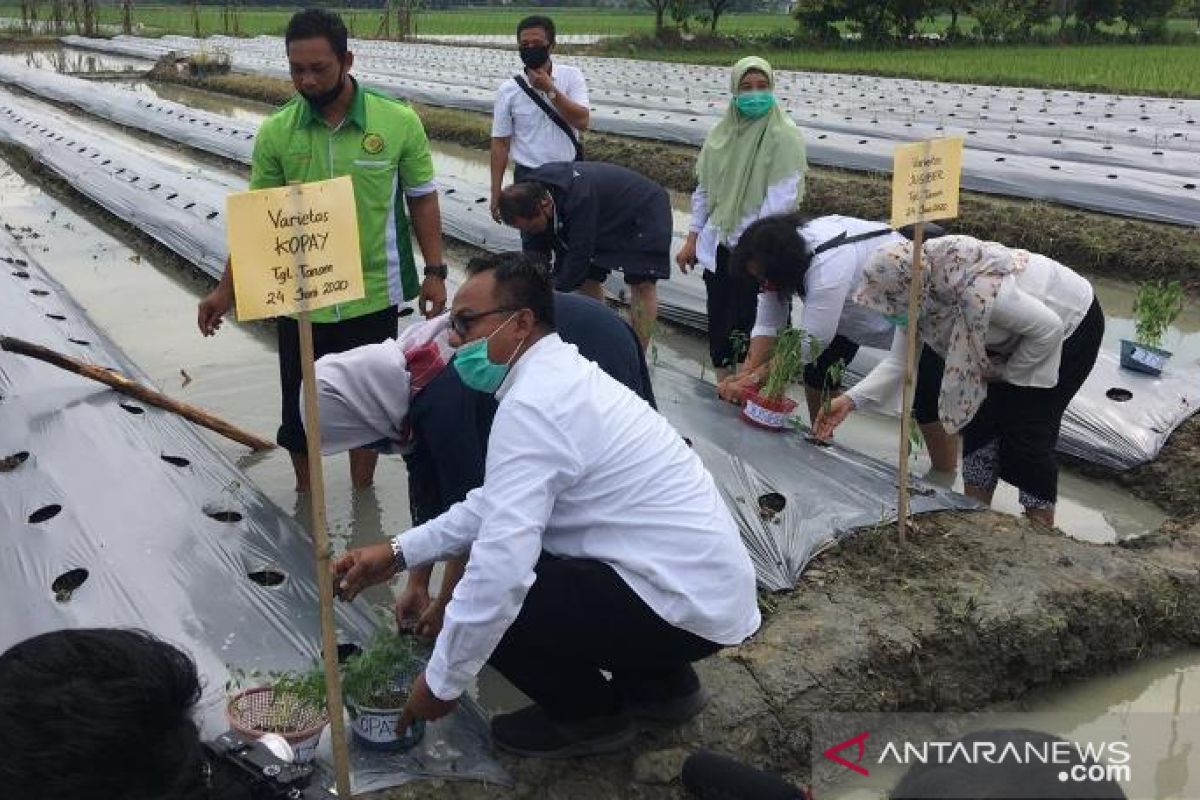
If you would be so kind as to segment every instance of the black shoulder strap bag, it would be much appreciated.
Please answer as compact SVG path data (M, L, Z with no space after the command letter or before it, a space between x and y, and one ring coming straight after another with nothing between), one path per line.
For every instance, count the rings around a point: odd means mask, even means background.
M584 161L583 147L574 129L537 91L532 88L522 75L518 74L513 76L516 83L526 94L569 138L575 149L575 161Z

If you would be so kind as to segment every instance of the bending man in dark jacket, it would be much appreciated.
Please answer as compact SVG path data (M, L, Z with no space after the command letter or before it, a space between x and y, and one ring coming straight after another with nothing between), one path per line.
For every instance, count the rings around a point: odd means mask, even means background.
M534 237L525 249L554 259L554 287L559 291L581 291L603 301L602 284L612 270L621 271L630 289L632 322L645 349L654 330L657 313L656 281L670 277L670 249L673 222L669 196L660 185L627 168L601 162L562 162L547 164L527 172L522 181L505 188L500 195L499 212L504 223Z

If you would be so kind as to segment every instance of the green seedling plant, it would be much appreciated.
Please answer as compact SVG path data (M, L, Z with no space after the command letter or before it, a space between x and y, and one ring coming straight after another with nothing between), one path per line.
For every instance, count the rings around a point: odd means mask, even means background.
M736 369L739 364L743 363L749 349L750 343L750 338L744 331L736 330L731 333L729 338L732 354L732 363L725 365L731 369Z
M910 423L908 430L909 453L910 459L915 459L924 448L925 443L921 429L918 425Z
M230 678L225 685L226 693L231 694L249 685L266 686L271 689L271 700L266 716L258 721L256 726L265 732L282 733L297 733L301 727L296 721L304 716L306 711L324 714L326 706L326 687L323 667L318 663L306 670L260 672L256 670L247 671L239 668L230 668Z
M806 334L803 330L795 328L786 328L777 337L772 356L767 378L764 384L762 394L764 399L777 401L783 398L789 385L796 380L804 366L804 349Z
M1135 333L1136 341L1149 347L1160 348L1166 331L1182 311L1184 300L1183 290L1179 281L1151 281L1140 284L1135 298L1133 310L1135 321Z
M831 403L835 386L840 388L846 367L844 359L840 359L827 368L822 390L821 404L822 414L829 414L831 410Z
M390 629L382 629L362 652L348 657L342 668L342 694L353 703L363 707L389 709L404 707L407 697L407 686L399 683L414 676L421 667L411 637L403 636Z

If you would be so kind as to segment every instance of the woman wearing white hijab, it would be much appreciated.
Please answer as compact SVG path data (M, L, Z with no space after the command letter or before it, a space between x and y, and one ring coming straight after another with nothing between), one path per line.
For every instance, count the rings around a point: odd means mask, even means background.
M1058 485L1054 451L1064 411L1094 366L1104 332L1104 316L1089 281L1047 257L964 236L945 236L923 244L925 272L918 325L919 339L946 359L938 412L947 431L963 433L963 482L968 495L989 504L1000 478L1018 487L1021 502L1030 518L1052 526ZM914 246L907 242L881 248L866 266L854 301L905 323ZM818 436L826 437L858 406L892 399L903 383L906 330L899 327L890 354L856 386L834 401L817 423Z
M804 142L800 131L778 103L773 92L774 79L772 67L762 58L746 57L732 67L730 103L724 115L707 136L697 163L697 188L693 194L691 223L687 241L675 257L684 273L697 263L703 267L706 290L710 354L720 380L737 367L733 337L739 332L747 341L755 319L758 288L750 281L734 277L729 266L730 253L747 227L762 217L795 211L803 199L807 166Z

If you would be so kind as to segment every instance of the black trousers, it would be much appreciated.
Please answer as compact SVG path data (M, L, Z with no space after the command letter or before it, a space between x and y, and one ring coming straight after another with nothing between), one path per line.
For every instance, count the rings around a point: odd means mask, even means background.
M517 615L488 662L556 721L570 722L618 713L624 703L680 698L698 689L699 681L690 664L717 652L721 646L667 623L639 598L609 565L594 560L564 559L543 553L536 566L536 579ZM612 680L606 679L601 670L611 672Z
M736 355L732 341L736 332L746 338L747 343L756 318L758 286L746 277L733 275L730 268L730 250L722 245L717 248L715 270L704 272L703 276L706 288L709 344L709 350L713 365L718 368L736 369Z
M276 439L278 445L291 452L306 452L306 439L300 412L300 393L302 382L299 346L299 326L296 320L285 317L276 318L281 396L281 422ZM377 343L396 337L398 328L398 307L392 306L382 310L350 319L331 323L313 323L314 358L318 359L324 355L343 352L364 345Z
M1065 410L1092 370L1102 342L1105 326L1104 316L1098 300L1094 300L1085 317L1063 344L1057 384L1051 388L1036 388L997 382L989 384L987 396L975 416L962 430L963 444L964 481L974 485L992 489L1001 478L1021 491L1021 504L1028 508L1047 507L1056 503L1058 467L1054 453Z
M913 417L920 425L939 421L938 407L945 360L927 345L922 347L917 366L917 376L913 404ZM820 391L835 391L841 388L840 380L836 385L830 379L829 368L840 361L846 366L855 358L860 346L841 334L835 336L814 362L807 364L804 369L803 378L805 386Z

